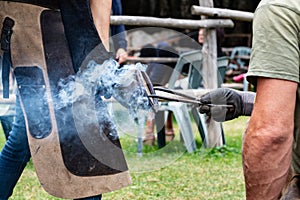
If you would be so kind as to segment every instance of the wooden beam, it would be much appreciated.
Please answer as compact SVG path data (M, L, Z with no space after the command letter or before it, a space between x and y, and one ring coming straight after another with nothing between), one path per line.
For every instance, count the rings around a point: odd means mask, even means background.
M216 19L194 20L183 19L165 18L150 17L136 16L126 16L122 15L124 16L111 16L110 21L111 25L117 25L124 24L122 25L143 26L148 26L163 27L174 28L189 29L210 28L232 28L234 25L233 21L229 19Z
M244 21L251 22L253 19L254 14L250 12L246 12L242 11L234 10L227 9L213 8L198 6L194 6L196 5L192 6L191 11L193 15L202 15L214 17L224 18L228 18L234 20Z
M127 57L127 61L130 62L134 62L149 63L153 62L164 63L171 63L175 62L175 64L178 60L178 58L170 57L129 57L131 56Z
M216 29L206 29L204 32L204 41L202 49L202 62L203 68L202 68L204 87L206 89L215 89L218 87L217 70L217 46ZM224 145L223 143L222 136L221 123L215 121L211 118L207 119L208 136L205 147L215 147ZM199 5L207 7L214 7L213 0L199 0ZM201 16L202 21L207 18L207 16Z

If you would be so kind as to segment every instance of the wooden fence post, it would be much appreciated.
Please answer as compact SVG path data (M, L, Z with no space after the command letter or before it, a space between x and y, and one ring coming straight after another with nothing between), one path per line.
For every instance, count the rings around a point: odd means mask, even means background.
M202 63L203 67L203 71L202 72L203 74L204 88L209 89L215 89L218 87L217 70L217 45L216 30L214 29L205 29L204 34L204 41L202 49L203 59ZM208 137L206 140L207 147L211 147L222 146L223 144L222 132L221 127L221 123L215 121L211 119L209 119L207 124L208 126ZM199 0L199 2L200 6L207 7L213 7L213 0ZM205 16L201 16L202 20L203 19L207 18Z

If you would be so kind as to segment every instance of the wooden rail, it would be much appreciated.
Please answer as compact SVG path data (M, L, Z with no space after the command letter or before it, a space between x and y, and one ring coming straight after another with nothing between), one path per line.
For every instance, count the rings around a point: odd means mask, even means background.
M178 58L170 57L128 57L127 60L129 62L135 62L148 63L152 62L165 63L170 63L177 62L178 60Z
M122 25L143 26L150 26L161 27L174 28L189 29L210 28L218 28L216 27L225 28L230 28L234 27L234 24L232 20L228 19L215 19L193 20L184 19L164 18L150 17L136 16L111 16L110 19L110 24L113 25L117 25L124 24Z
M251 22L253 19L254 14L250 12L246 12L242 11L234 10L227 9L213 8L198 6L192 6L191 11L193 15L204 15L213 17L228 18L232 19L233 20L246 21Z

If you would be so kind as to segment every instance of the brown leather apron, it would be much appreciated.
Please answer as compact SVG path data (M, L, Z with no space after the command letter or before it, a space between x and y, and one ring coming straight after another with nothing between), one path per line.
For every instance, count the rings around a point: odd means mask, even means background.
M0 23L2 23L5 17L9 17L15 21L11 38L11 59L18 84L19 94L26 123L28 139L33 162L40 182L44 189L52 195L62 198L79 198L93 196L122 188L130 184L131 180L121 146L118 138L109 138L109 132L112 127L109 121L101 121L97 115L97 111L89 112L97 109L97 104L93 95L85 95L78 101L63 108L56 108L55 105L58 101L55 97L59 90L58 85L59 80L75 74L73 68L67 40L64 34L64 28L59 11L29 4L4 1L0 1ZM88 117L88 121L81 120Z

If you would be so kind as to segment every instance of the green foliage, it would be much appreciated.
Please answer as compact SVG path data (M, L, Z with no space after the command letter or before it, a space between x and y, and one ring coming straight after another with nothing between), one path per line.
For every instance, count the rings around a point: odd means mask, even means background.
M241 146L242 134L247 122L247 118L241 118L224 123L224 127L226 142L226 146L207 149L203 147L199 134L195 129L196 144L198 148L196 152L192 153L187 153L179 138L178 130L175 131L176 136L174 141L170 143L163 149L158 149L157 146L152 147L148 146L143 146L143 156L137 155L137 144L136 140L130 137L122 137L121 141L130 170L132 178L132 184L125 188L109 193L103 195L103 200L128 200L142 200L146 199L153 200L159 199L166 200L225 200L236 200L245 199L241 155ZM15 189L11 200L57 200L58 198L52 197L43 190L36 176L32 162L30 162L23 173ZM5 140L3 134L0 137L1 147Z

